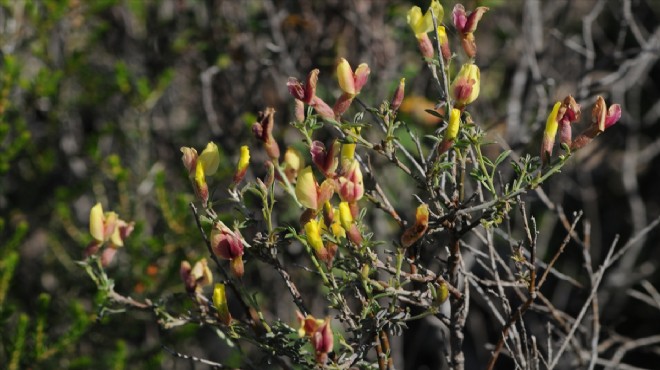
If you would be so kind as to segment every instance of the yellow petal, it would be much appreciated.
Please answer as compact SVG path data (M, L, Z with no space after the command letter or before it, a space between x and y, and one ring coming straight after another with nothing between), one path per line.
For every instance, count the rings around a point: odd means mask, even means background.
M558 129L557 115L561 106L561 102L557 101L554 106L552 110L547 119L544 133L544 137L553 138L555 137Z
M298 200L301 204L307 208L314 209L314 210L318 209L318 186L315 180L311 166L307 166L299 173L295 189L295 193Z
M104 242L104 216L102 207L101 203L98 203L90 209L90 233L94 239L100 242Z
M435 15L438 24L440 24L444 15L444 10L442 6L438 0L433 0L430 5L429 9L427 11L424 15L422 22L424 29L424 34L433 30L433 17L431 16ZM433 9L433 15L430 10Z
M349 231L353 222L353 219L351 211L348 202L342 201L339 205L339 219L342 227L347 231Z
M224 284L217 283L214 287L213 296L213 303L217 311L217 314L220 321L227 325L229 325L231 321L231 314L230 316L226 295L226 290Z
M422 19L423 15L422 14L421 8L417 6L412 6L407 14L407 22L415 34L415 35L422 34L426 33Z
M448 125L445 138L448 140L454 140L457 136L459 131L460 123L460 109L452 108L450 112Z
M307 236L307 240L310 246L316 251L322 250L324 247L323 241L321 237L319 224L316 219L312 219L306 223L304 228L306 236Z
M250 154L248 146L245 145L240 147L240 156L239 161L237 167L237 171L239 172L243 171L248 167L250 158Z
M203 171L206 176L211 176L216 172L220 162L219 150L216 144L212 142L209 142L206 147L199 156L198 162L202 164Z
M110 240L114 246L119 247L123 247L124 245L123 241L121 237L119 227L115 227L113 232L110 238Z
M341 58L336 71L339 84L342 91L351 95L356 95L355 82L354 75L350 65L346 59Z
M470 103L474 101L478 97L480 90L480 70L477 65L473 64L470 64L469 71L470 80L474 80L475 82L473 86L472 93L469 99L468 100Z
M202 188L206 184L204 167L200 160L199 162L198 160L196 167L194 180L198 188Z

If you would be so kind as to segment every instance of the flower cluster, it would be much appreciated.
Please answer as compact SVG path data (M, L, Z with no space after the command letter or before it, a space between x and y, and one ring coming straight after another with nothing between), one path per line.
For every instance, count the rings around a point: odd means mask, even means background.
M104 212L100 202L91 208L89 218L89 231L93 240L87 247L84 255L89 256L95 254L106 242L108 247L103 250L101 257L101 262L103 266L109 265L112 261L118 249L124 246L124 242L132 232L134 228L134 223L125 221L119 218L118 214L114 212Z
M214 254L221 259L228 260L230 264L231 271L233 275L239 278L243 276L244 272L244 268L242 256L244 252L243 240L238 228L233 231L226 226L221 222L219 221L214 223L210 236L211 247Z
M592 109L592 117L590 126L573 141L571 124L580 120L581 116L581 107L576 102L572 96L568 96L561 102L556 102L547 119L541 149L541 157L544 164L549 162L552 155L556 135L559 130L560 134L560 143L565 147L573 151L577 150L583 147L601 133L616 123L621 118L621 108L617 103L608 108L604 100L601 96L598 97Z
M331 328L330 327L330 319L320 320L311 315L304 316L299 312L297 312L298 319L300 323L299 336L308 338L314 350L317 362L322 365L326 363L328 358L328 354L333 350L334 336Z
M215 174L220 162L220 157L217 145L210 141L199 156L197 152L194 148L186 147L181 147L182 156L182 160L187 171L197 197L203 204L206 208L209 198L209 192L208 185L206 181L206 177Z

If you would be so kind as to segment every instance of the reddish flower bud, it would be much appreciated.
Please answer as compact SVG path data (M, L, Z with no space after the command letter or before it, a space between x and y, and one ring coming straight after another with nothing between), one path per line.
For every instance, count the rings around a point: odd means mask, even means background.
M338 165L338 161L336 155L339 147L339 143L333 140L327 151L323 143L319 141L314 141L310 148L310 152L313 162L317 167L326 177L331 178L335 176L335 172Z
M303 122L305 119L305 106L303 101L298 99L295 99L294 115L295 117L297 122Z
M230 260L230 270L233 275L238 278L241 278L244 274L244 264L242 259L242 255Z
M403 234L401 238L401 243L404 248L408 248L423 236L426 232L428 228L429 214L428 206L425 203L417 207L416 214L416 219L414 225L407 229Z
M446 30L444 26L438 26L437 33L438 31L439 41L441 46L441 53L443 58L447 63L451 58L451 51L449 45L448 36L447 38Z
M312 100L309 105L313 107L317 113L323 118L330 120L335 120L335 115L333 109L324 101L320 97L315 96Z
M355 202L362 198L364 191L363 178L358 161L352 160L348 166L344 174L337 179L338 192L342 200L349 202Z
M473 33L476 31L478 23L485 12L490 9L486 7L479 7L468 15L462 4L456 4L453 10L452 15L454 25L461 36L462 45L468 57L473 58L476 56L476 45Z
M291 77L290 76L287 82L287 87L290 93L294 98L303 102L309 105L315 96L316 87L317 85L319 70L314 68L308 75L306 81L304 85L299 81L295 78Z
M196 150L194 148L186 147L181 147L181 152L183 153L182 157L182 161L189 174L189 177L193 177L195 174L195 170L196 168L198 155Z
M330 327L330 322L327 318L322 325L317 330L310 339L315 351L316 355L316 359L318 363L323 364L327 363L328 353L332 352L334 339L333 333Z
M232 231L221 222L215 223L211 232L210 240L212 249L215 255L223 259L232 260L237 258L243 255L244 249L241 237L238 233Z
M299 312L296 313L301 326L298 332L300 336L309 338L316 355L317 362L324 365L327 360L327 355L332 351L334 339L333 333L330 327L330 322L329 318L322 320L317 319L311 315L304 316Z
M399 83L396 90L395 91L391 100L390 107L393 112L399 111L398 110L402 103L404 98L405 90L405 78L402 78Z
M305 91L304 87L300 82L299 80L293 77L289 77L287 83L287 87L289 91L290 94L296 99L304 102L305 98Z
M370 71L369 66L365 63L361 63L355 71L354 75L354 79L355 93L359 94L361 90L367 82Z
M252 127L255 137L262 142L266 151L270 158L277 160L279 159L280 152L278 144L272 135L272 132L274 124L274 117L275 109L271 107L267 107L265 112L259 112L258 122L255 122Z
M601 96L598 96L597 100L592 109L592 114L591 125L572 142L571 149L573 150L577 150L583 147L593 140L597 136L616 123L620 118L622 113L621 108L618 104L614 104L608 108L604 100Z
M243 145L240 149L240 155L236 171L234 175L233 180L234 184L237 185L241 182L245 175L249 164L250 156L249 150L248 146Z
M356 160L352 160L350 165L348 165L345 175L339 177L338 182L338 192L342 200L349 202L355 202L361 199L364 194L364 188L362 172L361 172L359 164Z
M319 69L314 69L309 72L304 88L305 90L305 98L300 100L309 105L315 95L318 79Z
M433 44L431 40L428 35L429 34L424 33L417 38L418 43L418 47L422 56L426 59L433 59L435 51L434 50Z
M560 143L571 146L572 136L571 123L579 120L581 115L580 105L576 103L573 97L569 95L565 98L560 107L556 118L558 122L560 133Z
M352 103L353 100L355 96L347 93L343 93L338 99L333 107L333 113L335 117L341 116L342 114L346 112Z
M212 284L213 280L213 276L210 270L206 259L204 257L195 263L194 268L186 261L182 261L180 267L180 275L187 291L190 293L201 291L202 287Z

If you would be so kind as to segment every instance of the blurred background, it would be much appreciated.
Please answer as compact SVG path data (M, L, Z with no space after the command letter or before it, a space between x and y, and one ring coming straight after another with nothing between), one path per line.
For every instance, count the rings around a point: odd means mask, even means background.
M206 254L187 203L195 198L181 162L180 146L204 147L209 140L218 143L223 161L210 187L219 212L232 211L224 200L241 144L251 145L253 158L248 177L263 176L265 155L256 144L249 129L259 111L270 105L277 110L275 136L282 146L301 146L301 138L291 126L293 102L285 85L289 77L303 79L312 68L320 68L319 95L331 103L340 94L333 73L338 58L345 57L353 66L366 61L373 72L359 98L374 108L390 98L400 78L406 77L406 97L401 118L421 134L433 133L440 122L423 111L437 103L438 95L406 21L406 13L413 4L426 9L430 1L308 0L92 0L1 0L0 5L0 301L0 367L60 369L179 369L206 368L168 354L163 347L229 364L241 364L234 351L226 350L212 331L191 326L162 329L150 313L138 311L101 315L96 287L76 263L91 240L88 230L89 209L97 202L136 223L136 229L107 270L118 291L139 300L150 299L169 303L187 299L177 271L181 260L197 260ZM596 94L623 106L622 120L572 159L560 175L543 185L544 194L568 214L582 209L591 225L592 258L596 267L617 234L624 243L660 216L660 64L660 2L653 0L503 1L464 1L467 10L479 5L490 7L476 31L482 91L471 113L497 144L492 146L495 157L502 147L510 147L519 155L537 155L549 106L570 93L583 105L583 123L575 132L586 126ZM601 300L603 330L619 340L659 336L659 232L646 234L606 276ZM295 324L294 308L281 284L248 264L245 282L271 311L266 314ZM467 326L467 368L478 368L488 357L485 340L496 341L499 327L477 313ZM539 224L546 259L566 233L557 217L534 192L525 198ZM560 309L576 314L587 292L560 282L548 286L545 294ZM384 181L400 213L409 215L412 196L399 172ZM628 363L649 369L660 360L660 339L625 358ZM400 369L434 368L419 355L407 353L401 340L395 343ZM558 269L579 279L583 263L579 249L569 247ZM325 303L311 283L305 287L303 268L291 274L301 281L303 293L320 297L309 305L322 314ZM388 240L399 231L375 218L372 227L378 239ZM448 26L451 48L457 55L457 67L464 59L454 30ZM444 23L450 26L454 1L442 1L445 11ZM427 334L421 329L406 334L406 343ZM281 204L282 223L296 221ZM293 250L285 257L294 262L303 252ZM9 363L19 348L19 363Z

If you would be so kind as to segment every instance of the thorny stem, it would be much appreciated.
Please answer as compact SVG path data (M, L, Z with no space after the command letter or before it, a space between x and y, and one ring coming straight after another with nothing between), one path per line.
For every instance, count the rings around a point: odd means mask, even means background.
M571 235L581 217L582 213L579 213L571 226L571 229L563 241L559 249L554 256L543 275L535 287L535 280L536 276L535 269L532 269L533 273L532 273L528 291L529 293L528 298L516 311L509 319L509 320L502 330L501 335L490 359L487 368L489 370L493 370L496 362L511 328L517 321L522 319L523 314L528 310L536 298L539 290L545 281L545 279L560 255L562 254L566 246L571 239ZM536 261L532 260L530 264L534 265ZM533 256L535 253L535 246L533 249Z
M466 315L465 308L465 300L461 298L457 299L453 295L450 299L451 312L450 323L450 337L451 359L450 367L454 370L462 370L464 367L464 355L462 348L464 337L463 327L465 322ZM459 283L459 278L458 269L460 262L460 239L455 230L451 235L450 246L450 253L448 261L449 275L449 282L452 286L457 287Z

